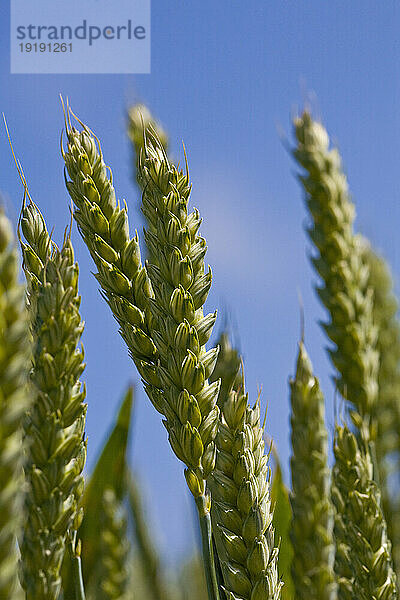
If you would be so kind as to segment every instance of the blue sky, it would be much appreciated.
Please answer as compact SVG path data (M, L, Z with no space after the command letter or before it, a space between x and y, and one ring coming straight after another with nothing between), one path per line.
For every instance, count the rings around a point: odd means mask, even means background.
M263 401L268 403L268 433L274 438L287 473L289 450L288 376L293 372L299 329L298 291L303 297L306 325L306 344L326 394L328 428L333 424L333 390L330 380L332 371L324 350L325 341L317 322L324 314L313 293L314 276L308 263L302 195L294 176L294 165L282 142L279 131L290 137L290 116L309 99L316 114L320 115L341 150L357 210L357 225L391 261L397 283L400 266L398 166L400 162L399 132L400 16L395 0L380 3L371 0L294 2L281 0L237 2L205 0L201 3L152 0L152 70L150 75L9 75L9 16L7 2L0 3L0 110L6 114L17 154L22 162L33 196L59 240L69 217L68 199L64 186L62 161L58 147L63 118L58 93L69 97L72 108L100 136L106 161L112 166L118 195L128 201L131 229L144 225L138 210L138 193L132 183L130 148L125 135L125 110L134 101L145 101L168 130L174 152L180 156L182 139L186 143L193 186L192 200L204 216L203 232L209 244L208 261L213 268L214 282L207 308L220 308L218 329L228 313L234 323L246 364L247 388L254 399L261 384ZM89 467L92 463L128 381L137 383L137 398L131 458L145 489L154 525L159 529L159 542L172 562L184 555L193 543L194 531L191 506L182 477L182 466L171 453L160 418L149 404L108 309L99 295L86 249L75 230L73 239L81 269L82 314L87 324L84 336L88 409ZM21 201L21 187L11 158L4 132L0 132L0 187L10 214L16 221Z

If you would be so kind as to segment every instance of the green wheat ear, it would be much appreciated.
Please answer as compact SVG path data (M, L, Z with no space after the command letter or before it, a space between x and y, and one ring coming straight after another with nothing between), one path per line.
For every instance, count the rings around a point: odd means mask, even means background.
M335 568L338 584L338 600L357 600L361 599L392 600L397 599L396 578L392 565L391 545L387 535L386 524L380 503L380 491L373 479L373 468L369 449L345 426L336 426L334 445L335 465L333 471L333 483L332 496L336 511L335 518L336 557Z
M218 449L216 467L209 479L213 502L213 529L217 544L218 554L222 567L226 593L229 600L275 600L280 598L281 590L277 567L278 549L274 543L273 514L270 497L270 473L267 456L264 449L263 430L260 421L260 406L258 401L252 409L248 403L248 397L244 390L243 375L240 390L231 391L223 406L216 443Z
M84 437L86 406L84 402L85 390L79 379L84 369L83 352L79 343L84 328L79 313L80 299L78 292L78 269L69 235L66 235L60 250L50 238L43 217L32 201L22 209L20 225L26 242L21 240L24 269L28 285L28 308L34 345L31 379L35 399L26 417L25 432L29 444L25 473L29 487L26 497L27 520L21 544L21 582L26 592L27 600L55 600L60 597L61 587L60 569L68 539L74 547L76 535L82 516L79 506L84 484L82 473L86 457L86 444Z
M311 363L305 349L303 342L300 342L295 377L290 383L291 393L291 434L292 450L291 465L292 487L291 502L293 513L291 536L293 547L292 575L298 600L330 600L336 597L333 568L334 564L333 519L333 509L330 499L330 472L328 467L327 446L327 433L324 421L324 399L317 380L313 375Z
M218 421L218 406L219 382L209 384L207 380L213 370L218 352L216 348L206 351L204 346L209 339L217 313L203 316L203 306L211 285L211 271L204 272L205 240L197 234L201 221L197 209L189 214L187 206L190 189L188 176L170 164L158 139L149 132L140 167L140 180L143 187L143 210L156 235L149 229L145 235L150 257L157 256L157 264L141 266L138 236L130 240L126 209L120 209L116 202L114 189L98 144L88 128L79 131L67 120L67 147L63 154L68 174L67 187L75 206L74 217L98 269L97 277L106 298L120 326L120 331L144 382L146 391L156 409L164 415L171 445L175 453L187 466L185 473L189 488L196 499L206 549L210 597L217 599L218 595L213 569L210 523L210 498L206 491L206 479L214 467L216 451L214 442Z
M377 398L379 357L376 347L377 330L373 320L373 295L369 285L369 269L364 260L362 239L353 232L354 206L350 199L346 178L342 169L340 156L337 150L329 148L329 138L325 128L306 111L293 122L297 145L292 152L303 172L299 177L304 189L306 203L311 219L307 232L316 249L312 262L322 281L322 285L317 290L320 298L330 315L330 321L324 324L324 328L334 347L328 350L337 372L336 383L341 394L351 403L358 413L352 413L365 438L369 438L371 426L373 438L375 433L371 417Z
M394 497L390 490L390 480L400 477L400 324L397 316L398 310L398 303L393 290L394 286L389 267L384 259L376 253L366 241L365 246L365 260L369 267L369 284L374 292L373 317L378 329L377 347L380 355L378 378L379 387L378 400L374 414L377 425L376 454L380 485L382 493L382 505L388 528L388 535L393 545L392 550L394 563L398 573L400 568L400 505L398 495Z
M160 405L166 418L165 423L174 452L187 465L186 476L189 488L195 497L205 496L205 480L214 468L215 460L215 440L219 410L216 404L219 390L219 381L209 385L208 380L214 369L218 354L218 347L207 351L204 347L212 330L207 324L216 317L212 315L204 317L203 309L212 281L211 269L205 272L204 259L207 241L198 234L201 221L198 211L188 212L188 205L191 188L187 172L183 172L170 163L158 138L148 129L145 148L139 167L138 177L143 191L142 208L147 220L158 231L154 234L149 227L145 232L145 240L151 256L157 256L157 262L146 265L155 295L149 302L153 318L152 337L159 353L160 361L158 369L159 384L148 381L146 391L156 404Z
M2 209L0 209L0 424L0 484L1 488L0 501L0 597L6 600L16 598L17 574L18 560L16 550L16 541L21 529L23 514L22 508L23 496L22 486L23 444L22 436L24 415L29 405L27 385L30 362L30 350L28 320L25 309L25 288L18 282L18 259L10 224Z
M145 381L152 380L158 383L156 368L158 357L157 349L150 336L151 316L149 308L149 299L153 294L146 270L142 265L138 235L130 238L127 210L117 202L110 169L105 164L99 143L88 128L82 125L82 131L78 131L67 118L66 123L67 146L62 152L66 167L66 185L74 205L73 215L78 225L79 230L89 250L97 269L96 278L101 287L102 293L120 327L120 333L127 345L131 356L140 374ZM160 410L159 406L155 403L155 409Z

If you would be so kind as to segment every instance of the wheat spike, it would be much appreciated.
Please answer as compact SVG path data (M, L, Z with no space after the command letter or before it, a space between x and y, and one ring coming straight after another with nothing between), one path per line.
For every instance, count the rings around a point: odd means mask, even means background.
M325 331L335 346L328 351L337 370L336 384L340 392L354 407L353 417L366 439L375 433L371 417L377 398L379 357L376 347L377 331L373 321L373 294L369 286L369 269L363 258L362 241L353 232L354 206L350 199L346 178L342 170L340 155L336 149L329 149L329 137L323 126L312 119L307 110L294 123L297 145L293 153L304 174L299 176L305 192L306 203L311 219L308 232L317 252L311 261L322 280L322 285L316 289L330 316L330 321L324 324Z
M377 427L376 452L380 486L382 493L382 505L388 528L388 534L393 546L392 551L396 572L400 571L400 501L398 493L398 487L400 480L400 324L397 316L398 310L398 303L393 291L394 284L389 267L383 257L376 253L366 241L365 243L365 259L369 267L369 283L374 293L373 314L378 330L377 346L380 356L378 379L379 388L378 399L374 413ZM391 480L396 482L395 492L391 491Z
M213 572L212 550L210 546L210 502L205 482L215 463L215 438L219 411L216 405L220 383L207 384L218 354L216 347L206 352L204 346L210 336L217 313L204 316L202 308L211 284L211 271L204 273L205 240L197 234L201 221L197 210L188 215L187 206L190 189L188 176L170 164L158 139L149 132L140 167L140 179L143 190L143 210L147 220L157 231L157 235L148 230L145 238L151 256L157 256L157 263L141 267L138 237L130 239L126 210L117 206L114 190L98 144L86 126L79 132L67 121L67 150L63 154L70 179L67 186L75 205L74 216L98 269L97 279L120 326L120 331L142 378L148 395L156 409L165 416L164 422L173 451L187 466L185 473L189 488L196 500L204 539L208 546L206 572ZM215 579L208 584L213 588L210 598L218 598Z
M324 399L317 379L313 376L312 367L303 342L300 342L295 377L290 383L291 393L291 431L292 453L291 459L292 493L290 497L293 514L291 530L293 549L292 575L298 600L333 600L336 596L333 568L335 555L333 537L333 510L330 499L330 476L327 453L327 433L324 421Z
M60 569L67 539L75 538L82 516L78 507L84 486L82 473L86 456L86 444L84 437L86 406L84 402L85 390L79 380L84 369L83 354L80 344L83 327L79 312L80 298L78 294L78 266L75 262L70 236L66 234L61 250L50 238L43 218L34 203L23 206L21 217L21 227L25 240L21 242L24 269L28 286L28 308L34 345L31 380L34 391L34 401L27 415L25 432L29 445L25 470L28 487L26 506L27 520L21 544L21 582L26 591L27 600L55 600L60 597L61 587Z
M23 475L22 471L23 461L23 422L25 411L29 408L30 396L27 385L30 365L30 346L28 321L25 309L25 288L18 282L18 258L9 221L1 208L0 213L0 421L0 482L1 486L0 503L0 597L9 600L16 598L18 562L16 547L16 540L20 533L23 519Z
M335 508L335 526L336 552L335 571L337 576L339 600L393 600L397 598L396 577L392 567L391 545L388 539L386 524L380 503L380 491L373 479L373 469L371 457L368 447L361 441L345 426L336 426L334 445L335 465L333 471L333 483L332 496Z
M276 600L280 597L281 583L277 572L278 549L275 545L272 521L273 514L270 498L270 473L268 465L268 458L264 450L263 429L260 423L260 406L258 401L253 408L248 405L248 396L244 390L244 381L242 377L240 389L231 391L223 407L216 441L218 449L216 467L209 479L213 502L213 530L216 537L219 558L221 562L226 592L228 600Z

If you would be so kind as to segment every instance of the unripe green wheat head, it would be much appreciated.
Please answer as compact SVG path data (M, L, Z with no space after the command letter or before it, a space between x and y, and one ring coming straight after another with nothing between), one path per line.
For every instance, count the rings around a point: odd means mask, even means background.
M377 402L374 413L377 427L376 454L380 485L382 494L382 505L388 528L388 534L393 545L392 552L397 574L400 569L400 502L397 493L393 492L393 480L397 484L400 480L400 325L398 317L398 302L393 292L394 284L389 267L383 257L376 253L365 240L365 259L369 267L369 284L374 293L373 314L378 330L377 347L380 357L378 376L379 389Z
M55 600L60 597L61 589L60 569L67 539L74 541L82 516L79 506L84 484L82 473L86 457L86 443L84 439L86 407L84 402L85 390L79 379L84 369L83 352L79 344L84 327L79 313L80 299L78 292L78 266L75 261L70 236L67 232L60 250L51 239L43 218L35 204L31 201L22 208L20 224L25 241L21 240L24 270L28 286L28 310L33 340L33 361L31 376L34 399L26 418L25 433L28 443L25 473L28 486L25 505L27 519L21 545L21 582L26 591L27 600Z
M23 521L23 443L22 426L25 413L29 406L30 394L27 386L29 374L31 345L30 345L28 319L25 309L25 288L19 282L18 257L9 221L1 208L0 213L0 484L1 488L0 499L0 599L13 600L16 596L18 561L16 549L16 541L21 532Z
M126 208L118 208L113 187L99 147L90 131L86 127L80 132L68 124L67 133L68 143L64 156L70 180L67 186L75 205L74 215L84 239L99 270L97 277L106 298L120 325L120 332L126 342L154 406L166 417L165 422L173 450L188 467L187 478L190 489L196 497L204 494L204 480L213 467L215 459L215 447L213 443L218 418L217 397L220 383L207 384L207 379L213 370L217 355L217 348L206 352L203 348L211 333L216 313L203 316L202 309L211 284L211 272L204 273L205 240L197 235L201 220L197 211L188 214L187 208L190 186L187 175L170 164L159 141L150 134L140 167L140 177L143 187L143 210L148 221L157 227L158 234L146 232L146 241L151 254L158 256L158 265L141 266L138 235L130 240Z
M213 530L216 537L218 553L222 566L226 593L229 600L274 600L280 598L281 585L277 569L278 549L275 545L272 522L273 514L270 497L270 475L267 456L264 449L263 428L260 423L260 406L258 401L253 408L248 404L248 397L244 390L244 378L239 389L230 393L223 406L216 442L218 449L216 467L209 479L213 502Z
M369 286L369 269L364 259L362 239L354 234L353 225L355 210L349 195L347 181L342 169L340 154L336 149L331 149L328 135L321 123L314 121L306 110L294 123L296 146L292 152L302 171L299 179L304 189L306 205L310 216L310 224L307 230L316 251L312 262L323 283L317 289L320 299L328 311L330 319L323 326L334 347L328 350L337 372L336 383L340 392L354 407L358 414L352 413L365 438L376 433L371 418L377 398L379 357L376 347L377 331L373 319L373 293Z
M387 536L387 528L381 505L379 488L373 480L373 467L369 449L345 426L336 426L335 431L334 447L335 463L333 471L333 481L332 496L335 508L335 526L336 554L335 569L338 585L338 600L367 600L371 599L382 600L393 600L397 598L396 577L392 567L391 544Z
M295 377L290 381L291 395L291 434L292 450L291 463L292 493L290 497L293 514L291 529L291 536L293 547L292 575L298 600L333 600L336 596L333 568L334 564L333 511L330 499L330 472L328 466L328 452L327 433L324 420L324 399L317 379L313 376L312 367L303 342L300 342Z

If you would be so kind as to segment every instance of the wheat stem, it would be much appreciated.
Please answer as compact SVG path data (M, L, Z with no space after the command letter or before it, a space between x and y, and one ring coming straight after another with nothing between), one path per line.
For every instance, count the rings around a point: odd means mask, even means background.
M218 600L220 599L218 582L214 560L214 551L212 539L212 527L209 503L209 499L204 496L198 496L195 500L199 521L202 543L202 550L209 600Z
M82 567L80 551L80 541L77 546L75 540L71 540L69 546L72 568L72 574L74 582L75 596L75 600L86 600L84 586L82 571Z

